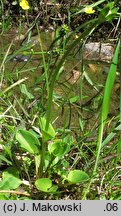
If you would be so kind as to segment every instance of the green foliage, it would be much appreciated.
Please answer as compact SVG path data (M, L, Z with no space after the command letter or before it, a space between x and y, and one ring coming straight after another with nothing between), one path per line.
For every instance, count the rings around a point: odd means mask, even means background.
M89 178L88 174L80 170L74 170L70 171L66 179L68 181L73 184L82 183L88 180Z
M19 174L16 168L15 167L11 167L7 169L2 173L2 181L0 183L0 189L3 190L7 190L16 189L22 184L22 180L19 179L19 175L17 174Z
M49 126L47 130L46 127L46 119L43 117L41 117L40 120L40 127L42 135L42 138L44 142L48 142L47 141L52 139L56 137L55 136L56 134L54 129L52 125L49 123Z
M35 185L37 189L43 192L54 193L57 191L58 187L58 186L52 184L52 181L48 178L42 178L40 179L39 179L35 181Z
M100 22L109 21L113 21L111 20L117 17L117 13L119 8L115 7L114 2L111 2L107 4L101 11L99 17Z
M27 95L25 96L29 99L33 99L34 97L30 92L29 93L25 84L22 84L21 87L21 92L25 95Z
M55 156L59 156L60 157L64 155L65 155L65 154L67 151L68 147L68 143L64 142L62 141L64 140L55 140L55 141L49 144L48 147L49 153L54 155Z
M10 165L12 165L12 162L5 157L5 156L0 154L0 163L5 162Z
M121 118L119 113L110 117L109 113L111 101L112 92L116 78L117 67L119 59L120 49L121 45L117 35L114 39L116 46L113 59L105 79L106 83L98 82L99 76L98 71L94 71L91 78L91 70L88 70L83 59L83 49L88 40L93 40L98 28L102 28L107 22L114 27L116 21L121 19L118 6L112 1L108 3L104 0L100 0L90 5L80 5L78 0L79 7L69 8L55 12L55 16L53 25L55 28L51 35L47 41L49 45L46 47L46 32L43 40L41 32L39 28L40 24L38 18L44 20L48 23L48 11L43 11L42 19L37 14L30 26L29 17L32 12L32 8L26 14L21 8L22 16L24 13L24 18L21 17L19 21L19 35L23 31L22 22L24 25L26 20L29 27L25 35L24 41L20 42L20 47L18 48L19 41L13 41L10 45L6 44L1 46L1 52L2 59L0 67L0 83L1 87L0 96L0 133L1 145L0 164L1 168L0 195L0 200L11 199L47 199L51 195L52 199L62 199L66 193L77 194L75 198L88 199L115 199L119 198L120 184L118 177L120 173L117 169L120 162L121 142L120 132L121 128L120 124ZM2 6L0 6L0 13L3 17L0 21L2 35L5 30L7 22L4 18L4 5L2 0ZM18 55L25 55L30 55L31 60L26 62L14 62L13 59ZM36 47L35 42L31 45L26 41L31 41L31 35L36 26L37 36L39 42ZM12 2L13 7L17 6L16 0ZM61 28L57 22L59 18L61 22ZM75 82L75 74L80 75ZM78 63L76 56L78 52L79 58ZM117 33L118 25L118 21L115 30ZM70 69L70 61L73 62ZM68 79L68 73L72 75ZM89 61L88 69L91 65ZM100 191L95 191L97 187ZM112 123L111 127L107 126ZM111 156L110 163L108 160ZM102 90L104 87L104 94ZM23 191L20 190L21 186Z
M40 153L40 145L41 145L38 139L34 134L29 131L23 130L18 130L16 134L16 138L20 144L20 146L30 153L35 155Z
M118 58L120 49L120 41L119 41L116 48L114 55L109 71L105 86L104 93L102 108L102 115L101 119L102 117L101 121L104 122L107 118L110 102L110 100L112 89L114 85L114 82L116 78L116 74L118 62Z
M118 41L117 47L116 47L114 55L110 68L106 82L104 90L104 94L103 98L102 109L100 116L100 124L98 132L97 145L97 149L96 160L93 172L93 175L95 175L98 165L98 163L101 151L103 135L103 132L106 122L109 110L110 101L111 97L112 89L114 85L114 83L116 76L116 71L118 62L118 58L120 49L120 41ZM88 190L89 190L91 184L92 178L88 186ZM88 192L88 191L86 191L84 197L85 197Z

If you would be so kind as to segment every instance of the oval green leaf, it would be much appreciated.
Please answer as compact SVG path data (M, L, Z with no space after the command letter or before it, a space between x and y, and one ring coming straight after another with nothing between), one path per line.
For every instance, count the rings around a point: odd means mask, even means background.
M29 131L24 130L20 129L22 130L18 130L16 134L16 138L17 140L20 144L20 146L30 153L35 154L39 154L40 152L40 143L38 139L34 134Z
M56 191L58 187L56 185L52 185L52 181L48 178L42 178L37 180L36 179L35 184L36 188L41 191L46 192L55 192Z
M13 176L10 176L10 177L3 179L0 183L0 190L12 190L13 188L13 190L18 188L22 183L23 182L19 179Z
M83 182L88 180L89 178L88 174L83 171L79 170L73 170L71 171L70 171L66 179L68 182L69 180L69 182L74 184Z
M35 181L35 186L36 186L38 190L45 192L49 192L47 191L51 188L52 184L52 181L48 178L42 178Z

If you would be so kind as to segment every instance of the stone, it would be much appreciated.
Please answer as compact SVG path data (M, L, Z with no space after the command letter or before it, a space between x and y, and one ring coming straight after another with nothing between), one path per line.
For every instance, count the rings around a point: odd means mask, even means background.
M84 52L84 59L88 60L92 60L103 61L109 63L110 63L113 57L114 51L114 46L112 44L108 43L102 43L96 42L92 43L94 42L90 42L86 44L85 43Z

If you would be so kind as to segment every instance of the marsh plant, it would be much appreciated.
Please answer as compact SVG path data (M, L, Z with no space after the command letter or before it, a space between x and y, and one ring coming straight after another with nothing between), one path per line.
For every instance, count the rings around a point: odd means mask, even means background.
M24 43L16 50L9 55L13 42L7 47L7 52L3 55L0 68L1 88L0 95L1 111L0 109L1 151L0 158L1 166L0 199L62 199L67 198L71 199L71 192L75 193L72 199L121 199L118 195L120 186L118 178L120 175L120 163L121 139L119 134L121 126L120 123L121 119L120 112L115 116L110 119L108 115L110 106L112 90L114 86L121 47L120 42L120 38L116 38L114 54L103 89L103 94L99 97L100 90L98 89L98 85L93 84L93 80L89 79L83 61L83 48L88 39L90 39L97 29L106 23L113 23L114 20L120 20L120 14L117 7L118 1L107 3L107 1L101 0L95 3L75 9L71 8L68 14L68 24L63 24L55 29L53 33L52 40L47 50L44 50L44 45L42 41L41 34L38 24L37 18L27 32L26 37L31 38L32 27L36 28L39 41L39 50L34 50L34 46L29 43ZM86 98L83 87L85 79L93 89L97 91L95 97L88 99L88 103L95 101L99 102L101 107L97 113L97 125L87 130L85 126L86 122L83 115L83 110L87 110L94 113L89 107L84 106L83 100ZM81 74L78 78L78 93L74 93L74 89L76 85L74 82L70 84L62 81L65 71L65 66L68 62L69 57L77 54L80 56L79 67L81 70ZM30 55L26 62L20 62L20 69L13 67L11 73L7 72L7 65L15 56L21 53L25 55ZM95 17L76 27L74 31L71 31L70 23L72 18L86 14L90 16L96 13ZM72 106L78 115L78 127L71 127L72 111ZM31 87L27 73L31 76L31 73L35 73L38 68L42 71L40 75L35 78L33 86ZM19 5L25 11L27 20L30 7L28 1L21 0ZM32 66L32 62L37 53L41 62L35 67ZM107 135L105 129L112 120L114 117L115 123ZM59 119L68 107L69 115L65 116L65 120L60 124ZM1 19L1 28L3 33L5 19ZM4 2L2 1L1 13L3 13ZM58 88L61 89L62 94L59 94ZM110 158L110 164L108 161L108 155ZM19 63L15 62L16 66Z

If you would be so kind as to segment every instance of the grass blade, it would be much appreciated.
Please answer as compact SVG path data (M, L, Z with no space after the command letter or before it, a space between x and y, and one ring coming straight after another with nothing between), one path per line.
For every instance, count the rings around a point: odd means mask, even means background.
M98 162L101 149L103 134L103 130L106 123L106 121L108 114L110 103L111 94L114 84L115 79L116 77L116 73L118 61L118 57L120 48L120 41L119 41L116 48L114 55L109 71L105 86L104 93L102 108L101 117L101 123L99 128L97 144L97 155L94 169L94 173L93 174L96 172L97 168L97 166Z
M87 194L89 193L90 187L92 183L94 175L96 174L99 158L101 150L102 145L103 133L104 127L106 123L106 121L108 114L109 107L110 103L110 99L113 86L114 86L114 82L116 77L116 73L118 61L119 52L120 48L120 39L115 50L114 56L110 67L108 75L105 86L104 93L102 108L101 114L100 117L100 124L98 133L97 146L96 155L96 159L94 168L92 176L86 190L85 191L83 197L83 199L86 199Z

